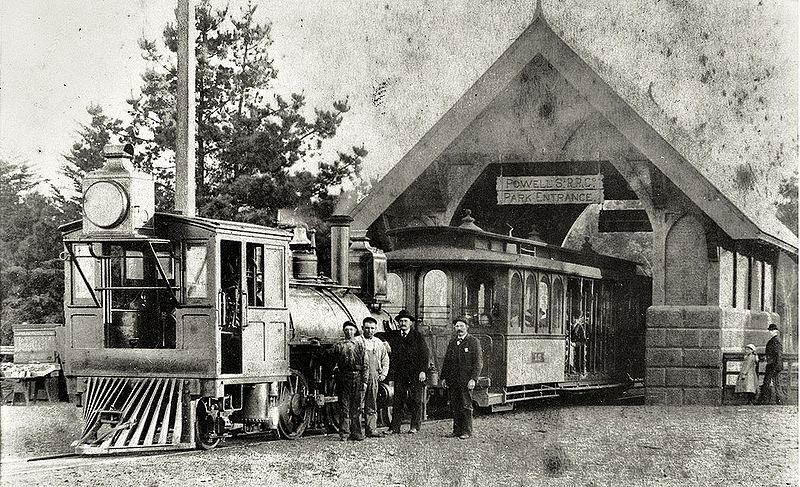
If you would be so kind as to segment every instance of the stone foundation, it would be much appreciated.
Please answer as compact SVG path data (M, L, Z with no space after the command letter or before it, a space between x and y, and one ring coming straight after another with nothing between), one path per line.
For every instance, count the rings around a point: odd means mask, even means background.
M646 348L645 362L646 366L645 384L647 404L668 405L722 405L723 377L723 352L741 351L747 343L755 343L761 353L770 334L765 330L770 322L779 320L778 314L712 306L651 306L647 313Z

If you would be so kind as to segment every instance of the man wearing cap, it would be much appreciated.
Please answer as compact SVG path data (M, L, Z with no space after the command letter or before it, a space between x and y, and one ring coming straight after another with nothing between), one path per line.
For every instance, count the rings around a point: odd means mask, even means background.
M359 441L364 439L360 417L361 407L361 391L366 389L367 379L367 370L365 366L365 352L363 341L356 339L357 328L355 324L346 320L343 324L344 337L334 345L333 351L335 359L335 365L337 384L337 394L340 407L341 421L339 432L341 442L349 439Z
M391 363L394 380L394 391L393 414L391 424L390 433L399 433L405 407L407 404L411 415L411 425L409 433L414 434L418 432L421 426L422 418L422 405L424 390L424 383L427 377L429 355L427 346L421 334L411 327L416 318L406 310L402 310L396 317L400 332L390 344L392 352Z
M383 341L374 336L377 325L376 318L369 316L362 320L362 335L357 337L363 344L365 351L365 365L367 372L366 388L362 393L362 408L365 416L366 436L371 437L381 437L385 435L377 431L377 399L379 383L385 379L389 369L389 356Z
M468 334L468 323L466 317L460 317L453 321L453 328L456 336L449 342L442 366L442 385L450 391L448 395L453 416L453 427L452 436L467 440L472 434L472 391L476 384L482 368L482 352L480 343L476 337Z
M773 393L775 404L782 404L784 401L779 379L780 373L783 369L782 344L779 338L778 326L773 323L769 325L768 330L772 336L766 345L765 350L766 361L765 374L761 390L761 397L759 403L764 404L772 403Z

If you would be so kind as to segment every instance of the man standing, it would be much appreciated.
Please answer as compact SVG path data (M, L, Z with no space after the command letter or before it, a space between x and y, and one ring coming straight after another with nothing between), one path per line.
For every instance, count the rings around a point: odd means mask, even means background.
M778 328L774 323L769 325L768 329L772 336L766 345L765 350L766 362L765 375L762 386L760 403L765 404L772 403L772 397L774 393L775 403L780 404L784 403L781 387L779 381L780 373L783 369L782 344L779 338L779 333Z
M381 437L385 434L377 432L377 400L379 383L385 379L389 369L389 356L383 342L374 335L377 325L376 319L372 317L365 317L362 322L362 335L357 338L362 341L365 351L365 365L367 372L366 388L362 396L363 400L362 405L366 422L366 437Z
M338 399L340 406L341 422L339 432L341 442L349 439L359 441L364 439L360 417L361 407L361 391L366 389L367 377L367 371L365 365L365 349L362 341L355 338L357 328L355 324L346 320L343 324L344 338L335 344L334 349Z
M482 368L482 352L480 343L476 337L468 334L468 326L467 319L462 316L452 322L456 336L449 342L442 366L443 386L449 390L449 398L453 419L453 429L452 436L467 440L472 434L472 391L476 384Z
M422 418L422 403L429 357L427 347L421 334L411 328L415 318L407 310L402 310L396 317L401 332L391 344L392 350L392 356L391 361L394 380L394 405L390 433L399 433L405 406L408 405L411 416L411 425L409 433L414 434L418 432L421 426Z

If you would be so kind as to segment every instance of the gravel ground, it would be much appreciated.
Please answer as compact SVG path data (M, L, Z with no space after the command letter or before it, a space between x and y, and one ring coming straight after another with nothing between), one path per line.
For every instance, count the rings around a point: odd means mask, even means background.
M730 407L567 406L541 403L513 412L476 417L474 438L466 440L444 438L451 428L448 420L428 422L417 436L404 434L358 442L339 442L335 436L312 436L296 441L267 441L263 439L231 439L226 446L212 451L137 457L130 456L79 463L40 462L43 467L23 475L13 473L23 458L68 452L69 443L79 435L79 409L67 404L0 407L2 459L2 485L152 485L156 486L211 485L399 486L436 485L460 486L473 485L623 486L636 485L798 485L798 430L796 406Z

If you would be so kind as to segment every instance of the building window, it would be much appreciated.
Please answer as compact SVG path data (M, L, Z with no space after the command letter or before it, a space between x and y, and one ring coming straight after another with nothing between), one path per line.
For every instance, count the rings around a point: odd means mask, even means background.
M764 263L763 282L763 292L764 300L763 298L764 311L770 312L774 311L774 273L773 266L768 263Z
M763 262L755 259L751 259L751 277L750 300L750 309L756 311L762 311L762 278Z
M735 307L741 309L747 309L749 304L748 298L750 277L749 268L749 259L740 253L737 253L735 260L736 264L735 268L736 276L735 299L736 297Z

